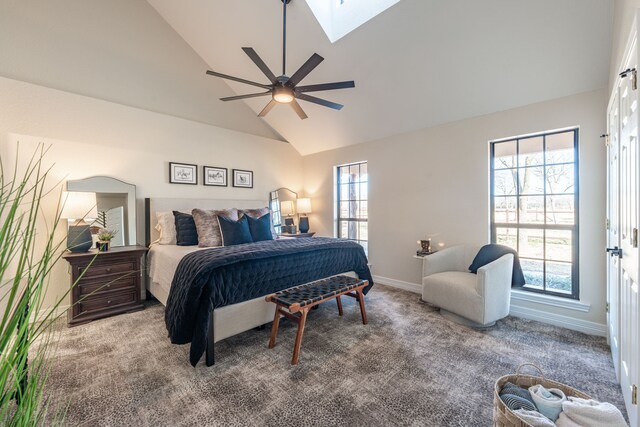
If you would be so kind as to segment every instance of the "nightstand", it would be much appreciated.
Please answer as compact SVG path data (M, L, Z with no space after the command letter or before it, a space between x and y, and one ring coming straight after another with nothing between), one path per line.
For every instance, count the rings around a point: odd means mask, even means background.
M62 256L70 264L71 274L71 284L76 283L71 292L71 306L68 311L68 325L73 326L101 318L132 311L142 310L144 307L141 301L142 267L141 259L148 249L142 246L126 246L122 247L114 247L107 251L101 252L94 250L81 253L67 253Z
M315 232L309 232L305 233L297 233L293 234L289 233L281 233L280 236L285 237L299 238L306 237L313 237L315 234Z

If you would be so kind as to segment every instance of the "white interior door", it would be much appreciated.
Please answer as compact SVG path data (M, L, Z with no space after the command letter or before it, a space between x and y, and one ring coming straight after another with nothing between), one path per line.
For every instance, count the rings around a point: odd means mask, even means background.
M619 223L619 99L616 92L612 98L608 111L607 170L607 248L619 248L620 244ZM607 317L608 337L617 379L620 381L619 323L620 309L619 299L620 273L620 266L619 257L611 253L607 258Z
M620 131L619 136L620 152L619 156L620 160L620 246L622 253L620 260L621 277L620 288L620 381L631 426L638 426L637 386L639 382L640 356L640 341L638 335L640 331L638 310L640 305L638 299L639 266L638 237L638 189L638 165L640 161L638 147L638 94L633 73L628 73L627 77L621 79L618 92L620 111ZM635 36L630 45L624 66L629 69L637 68L637 42Z

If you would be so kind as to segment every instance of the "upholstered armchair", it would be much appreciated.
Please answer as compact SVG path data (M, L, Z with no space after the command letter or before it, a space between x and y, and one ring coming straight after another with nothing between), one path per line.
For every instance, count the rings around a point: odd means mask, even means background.
M477 274L470 273L469 268L480 248L471 246L458 246L445 249L425 257L423 262L422 297L424 301L440 308L441 314L452 321L474 327L490 327L498 320L508 315L510 306L510 295L514 255L508 254L478 269Z

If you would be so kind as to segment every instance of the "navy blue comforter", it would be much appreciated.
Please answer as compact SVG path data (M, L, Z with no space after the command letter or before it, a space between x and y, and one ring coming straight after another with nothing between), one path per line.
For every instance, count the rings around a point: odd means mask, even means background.
M363 248L355 242L329 238L302 238L294 239L265 241L226 247L208 249L191 253L181 259L174 276L165 312L165 320L171 342L175 344L185 344L191 342L190 361L194 367L205 352L208 324L213 309L249 300L318 279L354 270L360 278L369 280L370 284L365 290L365 294L373 284Z

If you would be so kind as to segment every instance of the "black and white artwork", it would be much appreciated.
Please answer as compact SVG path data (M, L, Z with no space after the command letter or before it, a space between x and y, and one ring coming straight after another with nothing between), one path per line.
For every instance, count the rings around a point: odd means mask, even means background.
M181 184L186 184L197 185L197 165L169 162L169 173L170 183Z
M233 169L233 187L249 188L253 188L253 173L252 171Z
M204 181L204 185L213 186L227 186L227 168L215 167L203 166Z

